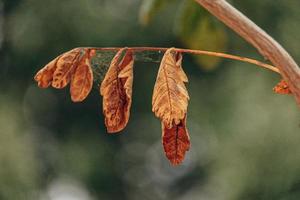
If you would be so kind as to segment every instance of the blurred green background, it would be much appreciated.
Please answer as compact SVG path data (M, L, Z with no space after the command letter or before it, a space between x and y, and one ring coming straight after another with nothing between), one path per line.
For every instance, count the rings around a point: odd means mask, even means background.
M188 89L191 97L188 116L188 125L192 146L183 164L173 168L165 157L161 143L161 124L151 111L151 103L152 91L159 63L137 61L135 68L132 114L127 128L119 135L108 135L105 130L102 113L102 99L95 88L85 102L78 104L71 103L68 90L39 89L33 79L34 74L43 66L59 54L79 46L145 46L178 47L220 51L263 60L257 51L191 1L167 0L156 1L148 0L63 0L0 0L0 200L103 200L107 199L150 200L255 200L259 199L274 200L300 200L300 115L299 110L292 96L284 96L273 94L272 87L281 79L278 75L245 63L205 57L195 57L184 55L184 68L189 78ZM300 64L300 0L231 0L230 2L253 20L283 45Z

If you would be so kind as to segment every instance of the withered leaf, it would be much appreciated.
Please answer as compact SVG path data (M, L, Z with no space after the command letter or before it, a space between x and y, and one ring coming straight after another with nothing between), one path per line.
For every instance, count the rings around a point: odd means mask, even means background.
M59 56L46 65L45 67L38 71L34 78L38 83L38 86L42 88L46 88L50 86L52 84L53 76L54 73L57 67L57 62L60 57L61 56Z
M52 84L53 87L59 89L66 87L69 82L70 82L72 74L73 74L81 56L83 55L84 51L84 49L82 48L77 48L63 54L58 60L56 66L57 64L57 67L53 75L53 79Z
M292 94L291 90L290 90L288 85L286 81L282 79L273 89L274 92L278 94Z
M72 77L70 86L70 90L71 98L73 102L80 102L84 100L87 97L91 90L93 85L93 73L90 64L90 59L88 54L86 54L82 60L81 58L81 60L76 68L76 70Z
M84 100L87 96L91 90L93 82L93 73L91 68L90 63L91 58L95 55L96 51L90 48L77 48L63 54L59 56L48 64L35 75L35 79L38 83L39 87L46 88L51 85L54 87L59 89L65 87L71 80L70 94L71 92L71 99L75 102L79 102Z
M180 53L176 53L172 48L166 51L162 59L156 81L153 94L152 101L152 110L158 118L162 120L163 124L169 128L172 128L174 122L177 126L186 115L189 97L187 90L184 83L189 81L181 66L182 60L182 56Z
M162 127L162 141L166 156L173 165L178 165L183 161L186 151L188 151L190 147L190 142L188 132L186 126L186 118L189 96L185 84L188 80L188 79L182 68L182 55L171 48L166 51L161 62L154 89L152 101L152 109L156 116L161 119Z
M186 151L188 151L190 147L190 139L187 128L186 127L186 115L183 120L180 120L180 123L176 125L174 122L172 128L169 128L162 123L162 141L165 153L172 165L177 165L181 163L184 159Z
M132 94L133 72L133 67L134 61L133 56L133 52L124 48L118 51L112 60L110 66L100 87L100 93L103 97L103 111L105 118L105 124L109 133L115 133L120 131L125 128L128 122L130 113L130 109L132 100ZM121 59L124 52L125 54L123 58Z

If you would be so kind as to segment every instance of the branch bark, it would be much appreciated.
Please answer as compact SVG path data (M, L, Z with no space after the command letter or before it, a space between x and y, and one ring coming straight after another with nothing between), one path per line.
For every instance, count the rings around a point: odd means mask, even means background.
M274 65L278 67L283 77L286 81L295 97L297 103L300 105L300 70L298 66L291 56L287 52L283 47L258 26L239 11L236 9L225 0L194 0L208 10L212 14L228 26L256 48L265 58L270 60Z

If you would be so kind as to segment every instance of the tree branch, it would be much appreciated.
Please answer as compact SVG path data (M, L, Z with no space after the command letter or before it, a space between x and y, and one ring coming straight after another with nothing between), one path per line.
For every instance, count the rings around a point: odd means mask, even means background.
M291 56L287 52L286 50L264 31L244 15L236 9L225 0L194 0L198 3L204 7L216 17L228 26L256 48L265 58L270 60L274 65L278 67L283 77L289 85L290 89L294 95L299 106L300 104L300 70L298 66Z

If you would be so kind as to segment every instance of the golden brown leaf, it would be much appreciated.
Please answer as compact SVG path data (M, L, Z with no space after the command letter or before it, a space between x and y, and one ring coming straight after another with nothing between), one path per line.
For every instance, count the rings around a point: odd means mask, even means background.
M61 57L59 56L46 65L45 67L38 71L34 78L38 83L38 86L42 88L46 88L50 86L52 82L53 78L54 71L56 70L57 66L57 60Z
M130 113L130 109L132 100L132 94L133 72L133 63L134 65L133 53L125 48L119 50L112 60L110 66L102 83L100 87L100 93L103 97L103 111L105 118L105 122L107 129L108 133L115 133L120 131L125 128L128 122ZM125 50L125 54L121 61L120 60Z
M173 125L170 129L162 123L162 141L165 153L167 157L170 161L172 165L177 165L181 163L184 159L186 151L188 151L190 147L190 140L187 128L186 127L186 115L183 120L180 120L180 123L176 125L174 122Z
M77 48L63 54L58 60L56 66L57 64L57 67L53 75L53 79L52 84L53 87L59 89L64 88L70 82L72 74L74 73L76 66L77 66L81 56L83 56L84 50L83 48Z
M70 87L70 92L72 101L75 102L80 102L82 101L87 97L90 92L92 88L93 82L93 73L90 64L90 59L89 54L86 54L81 60L76 68L75 72L72 76Z
M282 79L273 89L274 92L278 94L292 94L291 90L290 90L288 85L285 80Z
M161 62L154 89L152 101L152 110L158 118L162 120L163 124L169 128L172 128L174 123L178 125L187 113L187 109L189 97L187 90L184 83L189 81L181 66L182 60L182 56L180 53L176 53L172 48L167 50Z
M188 132L186 126L186 118L189 96L185 84L188 80L188 79L182 68L182 55L176 52L175 52L173 48L167 50L161 62L157 78L154 89L152 101L152 109L156 116L162 120L162 141L166 156L173 165L178 165L184 160L185 152L189 150L190 146L190 142Z

